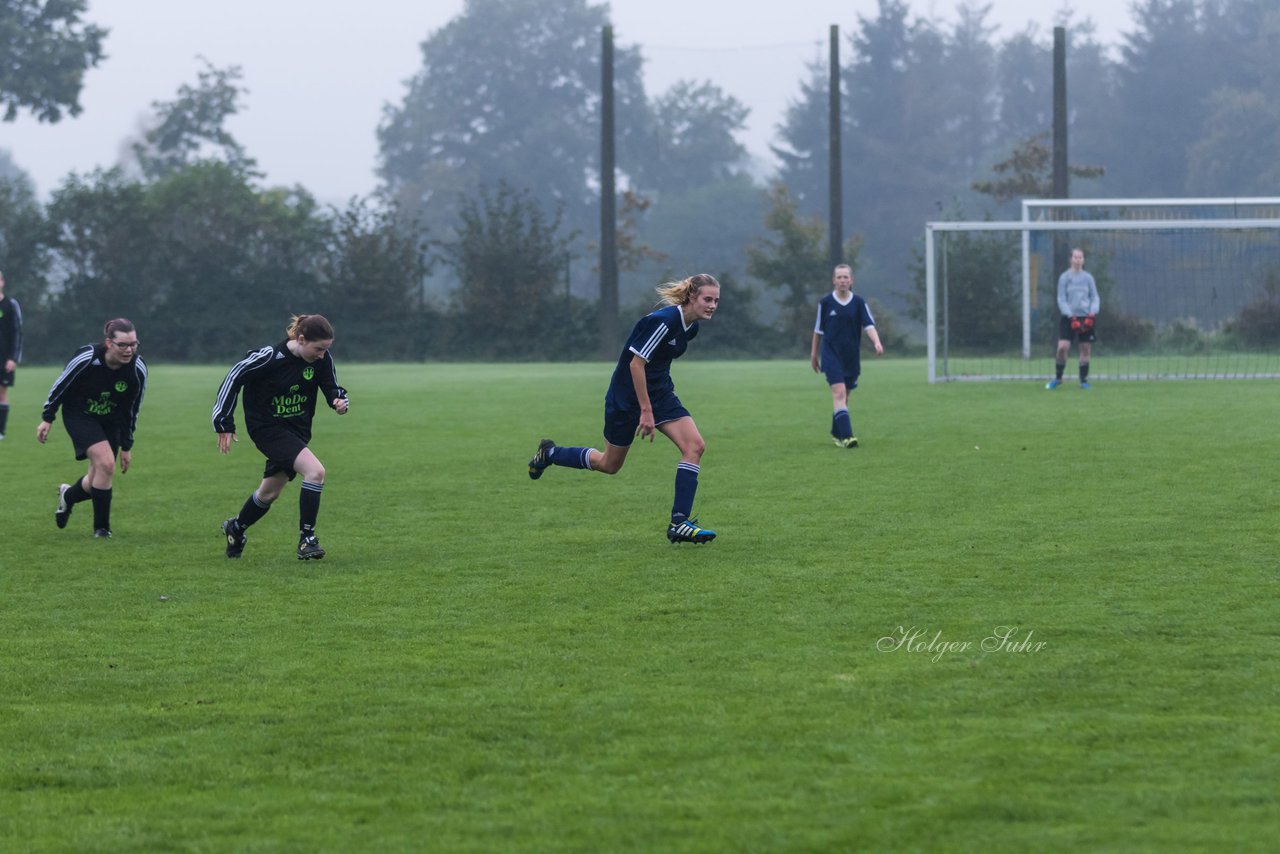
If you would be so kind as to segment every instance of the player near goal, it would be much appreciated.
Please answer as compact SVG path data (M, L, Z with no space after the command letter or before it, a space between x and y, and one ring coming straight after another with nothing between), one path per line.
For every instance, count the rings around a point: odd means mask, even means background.
M833 269L833 291L820 300L811 344L811 365L814 372L824 373L831 390L833 409L831 435L836 445L845 448L858 448L858 439L853 435L848 406L848 393L856 389L860 372L860 349L864 329L878 356L884 351L870 311L864 299L852 292L854 277L850 265L842 264Z
M247 540L247 529L264 516L289 482L301 473L303 480L299 500L299 560L321 559L326 555L314 533L326 471L309 446L316 403L320 395L340 415L347 413L349 405L347 391L338 384L330 350L335 332L327 319L320 315L293 316L285 341L253 351L230 369L219 390L211 415L220 453L227 454L236 438L235 409L238 397L243 389L245 425L252 441L266 458L263 479L236 516L223 522L227 558L240 558Z
M699 527L691 515L705 444L690 414L677 397L670 374L671 362L685 353L689 342L698 334L700 321L711 319L720 300L720 284L710 274L699 274L657 287L661 306L636 323L619 357L605 398L604 451L586 447L559 447L551 439L543 439L527 465L530 478L536 480L552 465L616 474L622 467L635 436L652 441L656 432L662 432L677 446L681 455L675 474L675 492L667 534L669 541L703 543L713 540L716 532Z
M1050 390L1061 386L1071 343L1074 339L1078 344L1078 354L1080 389L1090 389L1088 379L1092 344L1096 339L1096 318L1100 308L1100 300L1095 280L1090 273L1083 269L1085 258L1082 248L1073 248L1071 255L1070 268L1061 274L1057 288L1057 300L1060 313L1059 332L1055 360L1055 378L1045 386Z
M137 419L147 383L147 367L138 353L139 341L134 325L126 318L116 318L105 323L103 343L86 344L75 353L53 384L35 435L43 445L61 406L64 426L72 441L76 460L89 460L88 472L81 478L59 486L55 522L58 528L66 528L75 503L90 500L93 507L93 537L112 538L110 515L117 458L121 474L129 471Z

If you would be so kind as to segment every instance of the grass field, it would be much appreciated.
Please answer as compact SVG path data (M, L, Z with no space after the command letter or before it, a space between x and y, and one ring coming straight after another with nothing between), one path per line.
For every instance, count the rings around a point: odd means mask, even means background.
M1272 850L1280 827L1280 646L1275 432L1280 410L1275 382L1106 383L1045 393L1040 383L925 385L923 361L872 361L852 402L860 450L832 446L825 386L802 362L700 362L694 354L675 366L676 383L708 443L695 513L721 536L710 546L670 546L663 536L678 454L666 439L636 447L616 478L557 468L531 483L524 464L542 435L567 444L598 444L606 364L341 366L354 403L349 417L319 413L313 447L329 471L318 533L329 554L321 563L295 560L297 484L252 532L243 560L226 561L218 528L255 486L263 462L246 437L227 458L217 455L208 413L224 368L153 366L131 471L116 480L112 541L91 540L87 504L61 532L52 523L56 485L79 472L60 422L45 447L32 437L54 368L22 370L0 463L5 492L0 583L0 849L16 851L837 851Z

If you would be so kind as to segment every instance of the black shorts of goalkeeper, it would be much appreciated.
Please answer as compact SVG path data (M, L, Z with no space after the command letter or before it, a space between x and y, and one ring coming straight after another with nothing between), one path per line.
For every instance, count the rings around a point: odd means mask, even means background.
M1093 343L1096 339L1097 317L1092 318L1061 316L1059 327L1059 340ZM1089 319L1092 323L1085 323Z

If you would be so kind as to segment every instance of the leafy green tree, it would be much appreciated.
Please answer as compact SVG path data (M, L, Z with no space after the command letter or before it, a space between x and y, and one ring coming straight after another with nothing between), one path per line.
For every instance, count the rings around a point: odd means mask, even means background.
M238 168L226 163L206 161L184 168L146 186L147 211L151 225L151 260L141 269L151 306L145 316L160 327L183 332L164 344L163 354L179 360L223 360L249 346L277 338L290 314L323 312L325 294L321 269L330 228L313 196L301 189L258 190Z
M827 243L827 226L818 218L805 218L784 185L777 184L771 192L772 206L766 215L765 224L768 234L749 249L748 272L768 287L779 290L780 327L792 342L794 353L807 348L813 326L813 305L816 297L831 280Z
M938 334L947 336L952 352L997 352L1019 346L1021 342L1021 292L1020 269L1021 247L1017 236L980 233L948 233L941 236L947 259L945 278L938 282L940 301L945 304L939 311ZM918 252L913 264L914 290L908 301L907 316L923 323L926 318L926 272L923 258Z
M760 237L769 203L768 193L742 173L722 180L668 191L639 223L639 233L646 244L661 248L661 257L635 266L636 275L628 277L627 289L648 294L657 281L683 277L697 271L722 271L737 279L746 279L746 248Z
M152 307L144 291L150 281L141 269L149 263L154 248L144 186L126 178L119 168L107 171L97 170L84 176L73 173L53 193L46 211L55 238L51 247L57 271L57 294L49 303L53 336L39 341L42 355L66 357L72 349L94 335L107 318L119 316L141 317Z
M456 237L442 246L442 260L453 269L462 285L456 295L457 338L450 350L476 357L502 359L557 358L584 353L594 340L589 319L576 309L571 298L562 292L571 239L560 234L561 210L548 216L529 190L518 190L502 181L495 190L481 189L476 197L463 201Z
M1223 64L1231 59L1209 55L1199 3L1194 0L1140 0L1131 6L1136 29L1126 34L1118 74L1118 92L1121 108L1115 118L1116 139L1126 144L1114 146L1110 184L1114 192L1124 195L1149 196L1179 196L1185 192L1189 150L1206 122L1211 93L1223 84Z
M568 226L590 236L598 233L598 214L593 189L599 173L600 57L601 30L608 22L608 7L581 0L468 0L461 15L428 36L421 46L423 65L410 81L403 102L386 108L378 133L380 152L379 172L385 191L405 215L417 217L433 234L446 236L456 225L462 199L474 198L481 187L493 189L500 182L527 190L548 206L561 206ZM648 117L641 76L641 55L634 47L614 51L620 162L646 132Z
M35 195L31 182L20 174L0 175L0 271L5 274L10 294L17 296L21 292L21 300L30 314L39 303L45 290L48 259L49 228L44 212Z
M0 105L4 106L4 122L15 121L20 109L29 109L38 121L56 123L66 114L76 117L82 110L79 100L85 72L103 59L102 44L109 31L80 20L87 7L87 0L0 0Z
M24 182L30 186L31 180L29 174L24 170L14 161L10 152L6 149L0 148L0 179L16 180Z
M123 315L166 334L146 336L148 353L165 359L222 361L256 342L278 338L290 314L322 310L325 295L320 270L330 226L311 197L301 190L258 191L241 172L224 163L205 161L151 182L132 181L118 170L71 177L54 193L48 215L56 232L54 268L59 271L59 293L50 306L64 348L75 344L108 317Z
M994 165L995 179L975 182L972 186L976 192L989 196L1001 203L1022 199L1051 198L1053 189L1052 174L1052 150L1048 142L1048 132L1019 141L1009 158ZM1068 165L1068 172L1075 179L1093 179L1104 175L1104 168L1096 166L1072 165Z
M220 70L204 59L204 68L199 73L196 86L182 85L175 100L168 102L154 102L155 116L142 141L133 145L133 151L144 176L150 179L162 178L202 160L218 160L246 174L253 174L254 162L225 127L228 118L238 113L241 96L248 93L239 83L243 73L237 65Z
M998 109L991 152L995 157L1013 147L1014 157L996 165L997 172L1007 175L1021 167L1015 162L1023 153L1039 156L1039 148L1047 144L1053 121L1052 63L1053 47L1051 36L1031 25L998 45L996 85ZM1116 67L1105 46L1097 40L1095 24L1088 20L1077 23L1069 10L1060 14L1057 23L1067 30L1067 69L1069 148L1073 161L1108 164L1116 138L1114 127L1117 118ZM1088 176L1072 172L1073 177L1099 177L1104 173ZM1044 148L1050 155L1045 168L1051 169L1051 150ZM1035 143L1035 150L1029 146L1032 139L1045 141ZM1050 190L1039 195L1047 198Z
M1229 83L1211 93L1207 105L1209 112L1202 134L1189 151L1187 185L1190 193L1209 196L1273 194L1280 189L1280 161L1274 141L1280 137L1280 73L1274 58L1275 46L1280 38L1280 11L1267 4L1237 0L1220 8L1220 15L1209 34L1210 42L1238 59Z
M736 99L727 95L718 87L706 82L680 81L655 100L652 106L654 132L653 157L643 159L638 180L646 187L662 192L698 187L730 179L743 169L747 158L746 149L735 136L744 129L749 110Z
M951 167L963 174L972 174L983 161L992 141L996 109L995 84L996 61L990 44L995 30L987 21L991 6L964 2L957 8L958 19L954 27L944 38L943 51L939 52L945 64L939 75L947 82L940 93L944 102L934 107L951 122L949 132L953 140L954 149L950 157Z
M325 282L325 310L331 312L333 322L338 324L344 358L421 358L428 345L424 323L437 318L436 312L427 311L421 292L422 284L432 269L424 234L415 228L401 228L395 210L358 199L333 215L322 274Z
M956 30L949 32L928 20L913 16L904 0L879 0L875 16L859 16L857 29L850 35L850 59L841 71L843 107L844 208L847 222L864 237L868 264L885 269L906 269L911 244L917 239L921 225L936 204L964 186L956 184L987 143L985 129L995 108L991 96L982 92L991 76L988 59L972 67L982 56L981 42L989 31L982 10L969 10ZM809 80L802 84L802 99L791 108L782 131L782 178L806 215L825 213L827 201L827 88L822 69L814 67ZM978 90L972 95L957 92L968 85Z

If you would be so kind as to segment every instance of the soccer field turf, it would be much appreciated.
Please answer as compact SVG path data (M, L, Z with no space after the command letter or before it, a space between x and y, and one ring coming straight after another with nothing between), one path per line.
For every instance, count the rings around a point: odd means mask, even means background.
M8 850L474 850L1270 850L1280 826L1280 647L1277 643L1277 384L1267 381L1070 384L1050 394L1041 383L926 385L923 361L870 360L851 410L861 449L840 450L829 441L830 393L804 362L681 362L673 369L678 391L707 441L695 512L720 538L708 546L668 545L664 532L678 454L666 438L636 446L617 477L554 468L532 483L524 465L541 437L598 447L609 365L343 365L339 376L353 396L350 416L317 413L313 448L329 470L317 534L330 554L320 563L295 560L298 483L252 531L242 560L225 560L219 527L257 484L263 460L246 437L221 458L208 419L223 368L153 366L130 473L116 476L112 541L91 539L88 504L78 506L66 531L54 528L55 485L82 472L59 421L45 447L32 437L54 369L23 368L0 461L5 495L0 563L0 846Z

